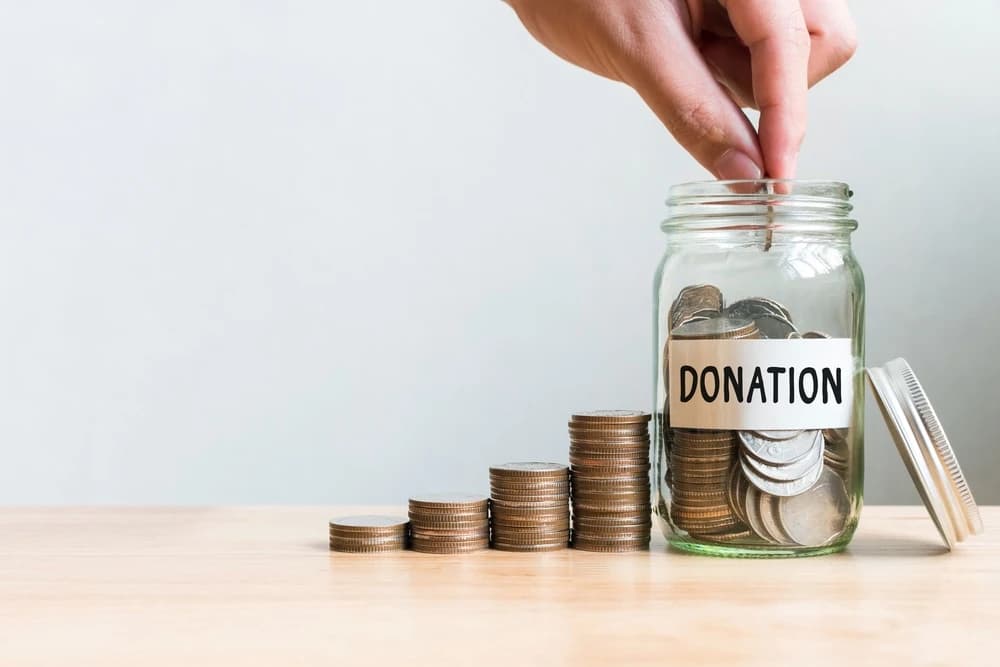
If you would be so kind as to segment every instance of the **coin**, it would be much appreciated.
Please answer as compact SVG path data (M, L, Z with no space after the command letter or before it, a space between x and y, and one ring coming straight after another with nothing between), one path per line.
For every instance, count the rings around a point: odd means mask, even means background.
M739 431L739 439L744 451L767 463L781 465L792 463L806 456L814 449L821 446L822 434L818 431L803 431L794 437L784 440L770 440L752 431Z
M774 441L784 441L793 439L801 435L803 431L801 430L756 430L750 432L759 438Z
M489 540L478 540L459 543L448 542L444 543L432 541L424 541L414 541L411 546L412 550L419 553L436 554L460 554L473 552L483 550L489 548Z
M744 456L741 460L760 474L772 480L790 482L808 475L813 468L822 464L824 447L820 446L813 449L803 458L788 464L781 465L767 464L751 456Z
M399 543L370 545L362 543L358 544L348 544L330 542L330 551L345 553L382 553L400 551L406 548L406 542Z
M364 537L349 537L333 534L329 536L330 545L358 546L402 545L400 548L405 548L408 537L407 535L393 536L387 536L374 538Z
M792 481L776 481L760 475L752 468L748 466L745 460L741 460L741 468L743 473L754 486L766 493L782 497L793 496L803 493L814 485L824 470L821 459L819 463L803 477Z
M795 543L786 533L778 517L778 508L779 498L760 492L757 496L759 505L758 509L762 524L771 541L783 545L793 545Z
M648 515L636 514L628 514L619 516L600 516L588 515L577 517L574 520L578 528L588 528L593 529L602 528L606 529L615 528L620 528L627 529L650 524L650 518Z
M406 530L408 519L396 516L378 515L357 515L330 519L329 524L332 529L368 531L379 530Z
M624 424L639 423L645 423L650 421L651 415L645 412L630 410L598 410L594 411L587 411L573 414L571 418L571 422L577 422L589 424L596 423L620 423Z
M683 320L693 317L700 313L709 314L717 314L723 309L723 295L717 286L706 284L688 286L680 290L670 308L668 316L670 328L675 329Z
M730 339L751 337L756 333L757 328L753 321L748 319L738 319L719 318L707 320L692 321L677 327L670 334L676 340L715 339Z
M641 537L637 538L629 536L618 539L609 539L601 537L591 537L574 534L572 541L573 548L582 550L595 551L609 551L618 552L644 550L648 549L649 537Z
M769 542L773 542L773 539L767 531L760 515L760 500L759 502L760 491L752 485L748 485L745 492L745 498L742 505L746 518L746 522L754 533Z
M413 496L409 500L410 506L421 506L437 508L466 507L473 507L486 506L488 503L488 498L479 494L461 493L432 493Z
M726 314L730 316L753 319L760 315L765 314L775 315L790 320L792 319L790 311L781 304L774 300L766 297L752 297L739 300L730 304L724 309Z
M568 424L568 430L571 436L576 434L585 435L594 435L602 437L636 437L647 436L649 432L649 425L647 421L632 423L583 423L571 421Z
M461 541L473 539L488 539L490 534L489 522L474 530L454 529L439 529L422 527L412 532L411 539L447 539L450 541Z
M832 337L830 335L822 332L816 331L809 331L802 333L802 339L829 339Z
M851 509L850 499L843 479L831 470L825 468L820 478L812 487L805 492L795 496L781 498L778 507L781 522L790 539L801 546L820 546L828 543L843 532Z
M564 543L562 542L555 544L542 543L536 544L509 544L501 542L495 542L491 545L494 550L512 552L530 552L534 553L541 552L559 551L568 548L568 542Z
M566 466L558 463L540 462L512 462L490 467L490 475L530 476L562 476L566 474L568 470Z
M725 315L731 318L749 319L754 322L762 338L770 338L785 339L796 330L788 310L776 302L764 298L756 297L738 301L731 304L725 309Z

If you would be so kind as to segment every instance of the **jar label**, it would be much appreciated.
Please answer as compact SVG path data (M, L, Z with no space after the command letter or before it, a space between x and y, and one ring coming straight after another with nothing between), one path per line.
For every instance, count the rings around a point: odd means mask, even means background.
M672 427L705 429L760 430L843 428L849 426L853 404L854 372L851 338L834 339L752 340L671 340L669 344L669 422Z

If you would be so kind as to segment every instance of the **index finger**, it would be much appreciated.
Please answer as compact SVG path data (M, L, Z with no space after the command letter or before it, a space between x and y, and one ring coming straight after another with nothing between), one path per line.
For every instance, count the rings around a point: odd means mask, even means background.
M754 98L761 113L758 134L767 173L772 178L793 178L800 144L805 134L807 111L808 69L810 37L798 0L729 0L724 3L734 30L750 51Z

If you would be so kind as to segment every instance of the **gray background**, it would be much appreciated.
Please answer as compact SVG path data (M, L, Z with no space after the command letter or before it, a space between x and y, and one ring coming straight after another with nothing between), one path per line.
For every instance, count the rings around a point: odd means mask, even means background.
M484 487L488 463L519 458L566 460L566 417L576 408L650 406L651 278L664 244L658 225L668 184L705 177L628 89L576 70L537 46L501 2L257 3L64 2L8 3L0 11L0 346L0 503L293 503L401 502L411 490ZM1000 503L998 311L998 81L1000 6L993 2L895 2L854 3L862 47L846 69L814 90L800 176L848 180L856 189L856 248L869 279L869 363L905 355L927 386L981 502ZM869 502L916 502L916 495L869 401L867 491Z

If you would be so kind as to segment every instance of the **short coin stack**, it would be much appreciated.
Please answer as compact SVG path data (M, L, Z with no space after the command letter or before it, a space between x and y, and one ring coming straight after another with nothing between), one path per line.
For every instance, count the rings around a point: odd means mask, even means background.
M489 546L489 498L476 494L427 494L409 498L409 513L411 533L411 546L414 551L439 554L462 553L484 549Z
M374 515L362 515L332 519L329 523L329 544L331 550L340 552L361 553L369 553L395 551L405 549L407 545L408 529L408 520L400 517Z
M574 414L569 423L573 530L572 543L575 548L590 551L621 552L648 549L651 521L649 473L649 414L637 411L607 410Z
M551 551L566 548L569 540L569 476L567 467L558 463L524 462L491 466L490 471L492 510L493 547L497 550L527 552Z

